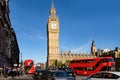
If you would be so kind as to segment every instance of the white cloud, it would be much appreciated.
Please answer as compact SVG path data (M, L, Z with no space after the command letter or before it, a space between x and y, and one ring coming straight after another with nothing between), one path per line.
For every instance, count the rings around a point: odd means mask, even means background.
M28 33L30 34L23 32L21 32L17 35L21 38L27 39L31 40L29 39L35 39L46 40L46 37L44 36L42 36L38 34L32 34Z
M83 53L90 53L91 44L91 40L87 40L89 41L85 42L85 44L76 48L72 49L68 48L70 47L62 46L60 44L60 50L64 52L65 51L70 50L72 52L77 53L75 52L80 53L80 52Z
M72 50L74 52L84 52L85 53L90 52L91 45L91 41L90 40L82 46L79 47Z
M36 35L37 38L41 39L46 40L46 37L40 35Z

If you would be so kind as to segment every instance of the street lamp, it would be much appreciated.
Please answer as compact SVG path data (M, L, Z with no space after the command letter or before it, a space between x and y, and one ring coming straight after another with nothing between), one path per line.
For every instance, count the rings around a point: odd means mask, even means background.
M22 52L21 54L21 68L22 66Z

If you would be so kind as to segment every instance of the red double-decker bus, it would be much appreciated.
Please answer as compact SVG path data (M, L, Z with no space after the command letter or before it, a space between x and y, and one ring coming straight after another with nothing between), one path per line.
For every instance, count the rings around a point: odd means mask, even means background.
M115 69L115 63L113 58L111 57L100 57L96 58L88 58L76 59L71 61L69 66L72 70L73 69L74 72L78 75L88 75L101 71L114 71Z
M33 74L34 72L34 61L30 59L28 59L24 61L24 68L25 74Z

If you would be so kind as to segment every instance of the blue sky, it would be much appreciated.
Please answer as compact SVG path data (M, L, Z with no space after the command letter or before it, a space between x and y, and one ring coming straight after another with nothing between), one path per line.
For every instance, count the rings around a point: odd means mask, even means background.
M102 49L108 48L113 50L116 46L120 48L120 0L54 0L54 6L55 6L60 23L59 45L60 52L63 51L71 50L73 52L80 52L89 53L90 51L91 44L92 40L95 40L96 47ZM47 34L46 29L47 21L49 16L49 12L51 7L52 0L9 0L10 14L10 18L12 26L14 29L17 37L18 45L19 43L20 52L22 55L23 60L28 59L32 59L36 62L34 63L41 62L46 63L47 51Z

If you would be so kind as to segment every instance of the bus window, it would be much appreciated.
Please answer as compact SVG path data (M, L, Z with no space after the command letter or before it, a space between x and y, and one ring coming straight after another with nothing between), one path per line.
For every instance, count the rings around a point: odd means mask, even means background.
M111 57L100 57L96 58L87 59L89 58L87 58L75 60L72 60L69 66L71 69L75 70L76 74L87 75L93 74L93 71L95 73L101 71L110 71L115 69L115 63L113 58ZM84 74L84 70L86 73L87 74Z

